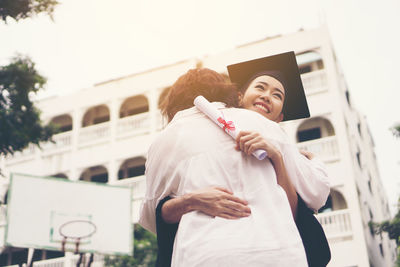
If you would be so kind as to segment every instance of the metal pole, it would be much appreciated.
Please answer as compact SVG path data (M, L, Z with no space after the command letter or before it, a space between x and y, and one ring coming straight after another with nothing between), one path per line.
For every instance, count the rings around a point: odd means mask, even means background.
M32 267L33 263L34 248L30 248L29 247L28 252L27 267Z
M86 267L90 267L94 259L94 254L92 253L90 253L90 256L88 261Z

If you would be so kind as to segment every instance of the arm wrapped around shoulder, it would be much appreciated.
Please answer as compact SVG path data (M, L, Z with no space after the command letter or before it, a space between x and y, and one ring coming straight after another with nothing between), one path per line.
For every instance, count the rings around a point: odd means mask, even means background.
M300 153L295 145L284 145L282 148L285 165L288 175L292 182L297 192L301 197L309 208L317 212L325 204L330 192L330 181L324 164L316 158L310 160L301 154Z

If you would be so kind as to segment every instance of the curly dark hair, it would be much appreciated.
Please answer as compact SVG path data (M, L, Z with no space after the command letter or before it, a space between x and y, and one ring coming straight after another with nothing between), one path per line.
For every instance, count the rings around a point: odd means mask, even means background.
M200 95L204 96L209 102L223 102L229 107L238 107L238 102L237 87L233 84L227 81L226 77L208 68L198 68L196 69L192 69L178 78L169 91L168 95L164 99L160 105L161 113L168 118L169 123L177 112L194 106L193 102L196 97Z

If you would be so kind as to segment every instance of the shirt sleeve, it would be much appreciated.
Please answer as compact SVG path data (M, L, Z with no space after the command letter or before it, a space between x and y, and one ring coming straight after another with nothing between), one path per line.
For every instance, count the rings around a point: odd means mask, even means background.
M281 151L283 157L286 170L297 192L301 197L309 208L316 211L325 204L330 191L330 182L324 164L317 159L309 160L299 152L298 147L292 143L287 135L277 123L263 118L260 114L249 111L251 113L244 113L242 114L247 116L246 120L241 120L240 123L243 129L256 131L260 133L274 146Z
M308 159L299 152L297 146L288 144L282 146L284 161L287 173L293 184L296 190L308 207L317 212L325 204L330 192L330 181L324 164L319 160L315 158L311 160Z
M155 212L157 206L161 200L168 196L175 197L181 182L180 178L183 166L185 166L185 162L179 156L179 150L173 146L177 145L173 142L165 142L161 145L158 139L151 146L147 154L146 167L146 192L145 197L141 204L140 213L139 224L151 232L156 233L156 219ZM164 155L169 155L169 157L165 157Z

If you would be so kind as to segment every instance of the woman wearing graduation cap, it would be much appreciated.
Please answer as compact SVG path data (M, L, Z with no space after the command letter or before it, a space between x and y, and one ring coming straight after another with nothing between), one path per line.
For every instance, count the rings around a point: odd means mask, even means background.
M296 63L291 53L258 59L228 66L229 75L232 81L236 83L240 89L239 95L241 107L253 110L270 119L277 122L309 117L309 113ZM192 192L182 197L172 199L167 197L159 202L156 212L157 227L158 251L157 266L170 266L173 245L178 223L182 215L193 210L197 210L212 216L218 216L229 219L236 219L249 216L251 212L246 201L235 196L229 190L219 187L211 187ZM285 169L277 160L274 167L277 174L278 183L286 192L306 251L309 267L317 267L326 266L330 259L330 249L324 233L322 227L313 215L313 210L307 207L302 198L298 197L290 182L288 184ZM264 145L269 146L269 150L273 148L256 133L242 133L238 140L238 147L240 147L240 137L242 137L242 148L249 153L256 148L254 147L249 151L249 144L254 143L260 148ZM278 97L278 111L280 99L284 96L282 111L279 115L274 113L269 104L264 108L264 101L257 101L258 96L261 100L265 98L264 93L268 93L269 89L274 89L278 91L271 90L271 103ZM247 143L247 148L243 144L247 137L254 142ZM313 155L306 152L301 152L311 160ZM286 96L286 88L290 89L289 96ZM283 77L286 72L289 82ZM269 155L277 155L272 150ZM251 103L255 98L255 104ZM289 57L289 59L282 58Z
M293 181L293 185L286 181L288 188L292 187L292 193L284 194L281 187L275 187L273 183L268 186L265 182L273 182L273 179L265 179L265 176L275 176L274 169L269 162L254 162L253 158L249 157L243 162L231 167L238 169L230 176L237 176L232 178L243 185L229 184L230 189L236 193L241 190L242 197L246 197L252 209L251 216L238 220L226 220L221 222L216 219L209 222L210 217L195 213L190 213L182 218L181 224L174 250L174 266L219 266L224 265L242 266L247 263L253 266L305 266L301 246L299 250L299 242L298 233L295 229L292 214L288 217L290 207L286 197L292 195L297 191L311 208L317 209L324 204L330 187L327 181L311 172L317 172L321 176L321 170L312 166L296 155L297 149L284 152L286 166L290 165L288 172ZM294 114L289 112L282 115L282 107L287 105L289 97L287 81L277 75L282 75L274 71L251 77L248 89L240 95L240 100L243 107L254 111L271 120L280 121L289 115L286 119L299 118L298 111ZM267 151L276 169L285 165L275 166L276 160L283 160L281 155L260 136L253 131L242 133L238 138L238 148L247 153L257 148L263 148ZM260 131L266 130L271 133L277 130L270 122L248 113L235 116L238 110L234 110L232 115L242 126L247 124L248 128L256 129ZM155 197L150 193L142 211L141 224L146 228L154 231L154 224L145 220L151 217L151 210L154 206L169 190L164 190ZM192 186L193 178L174 185L174 177L170 179L151 184L153 194L156 190L152 187L162 184L179 195L186 191L181 189L188 185L188 189L201 188L202 183ZM192 161L184 172L186 176L197 175L200 180L207 167L200 161L204 167L198 170ZM152 173L153 160L150 148L149 153L149 171L146 175L151 177L161 175ZM236 228L240 229L239 234L217 238L221 230L224 234ZM230 156L238 157L233 153L220 158L216 157L214 161L238 161L238 158L225 159ZM267 127L250 127L249 122L261 126L270 125ZM192 121L186 121L185 127L191 128ZM156 141L158 153L162 144ZM259 170L266 167L261 178ZM248 175L247 180L240 179L240 176ZM165 168L156 160L159 169ZM206 232L212 236L204 239ZM230 170L222 170L221 176ZM220 229L215 232L215 226L219 225ZM229 69L232 80L232 65ZM193 228L193 233L188 228L190 224ZM194 168L197 172L190 172L190 168ZM177 121L185 120L180 116ZM228 115L232 112L226 108ZM260 74L257 70L251 72ZM219 146L219 141L213 146ZM306 171L307 179L303 176ZM199 225L192 225L202 221ZM168 173L173 176L176 174Z

